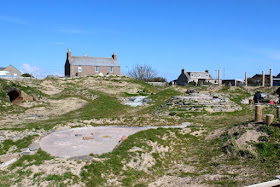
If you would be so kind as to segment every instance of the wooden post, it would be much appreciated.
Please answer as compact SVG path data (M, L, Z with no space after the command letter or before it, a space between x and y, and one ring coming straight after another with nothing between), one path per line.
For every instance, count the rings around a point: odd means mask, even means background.
M259 122L262 121L262 106L260 105L255 105L255 122Z
M245 87L249 86L248 85L247 76L247 72L245 72Z
M273 85L273 78L272 69L270 69L270 86L272 89Z
M276 111L276 117L279 118L280 118L280 106L277 106Z
M220 74L220 70L218 70L218 85L221 86L221 81Z
M275 116L271 114L267 114L266 117L266 123L267 125L271 125L273 121L274 117Z
M262 87L265 87L265 73L266 72L262 71Z
M235 87L237 87L237 80L235 78Z

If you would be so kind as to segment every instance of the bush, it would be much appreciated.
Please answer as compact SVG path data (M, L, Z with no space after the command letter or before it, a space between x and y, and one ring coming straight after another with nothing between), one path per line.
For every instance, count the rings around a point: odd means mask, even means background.
M32 75L28 73L25 73L20 76L24 77L32 77Z
M148 82L167 82L167 79L163 77L155 77L153 78L151 78L144 81Z

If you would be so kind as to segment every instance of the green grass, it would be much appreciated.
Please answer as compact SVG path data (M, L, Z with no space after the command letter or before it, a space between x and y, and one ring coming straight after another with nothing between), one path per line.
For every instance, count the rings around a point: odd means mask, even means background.
M19 152L21 148L26 148L33 142L35 137L39 135L34 135L32 136L25 137L16 141L13 141L9 139L4 141L1 145L0 143L0 155L2 155L6 153L9 149L10 147L15 146L18 148L13 152Z
M46 160L50 160L54 158L55 157L50 156L49 154L45 152L40 149L39 149L37 153L33 155L24 155L16 162L12 164L9 168L11 170L16 168L17 167L25 168L32 165L40 165Z

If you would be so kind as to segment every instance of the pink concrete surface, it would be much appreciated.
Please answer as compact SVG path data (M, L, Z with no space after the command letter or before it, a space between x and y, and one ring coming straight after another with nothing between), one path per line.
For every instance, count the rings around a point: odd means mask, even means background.
M128 136L140 131L148 129L152 127L121 127L104 126L100 127L92 127L74 128L60 131L52 133L43 138L40 142L41 149L46 152L53 156L62 157L70 157L88 155L91 153L100 155L104 153L111 152L115 148L122 136ZM83 140L83 137L90 137L94 139Z

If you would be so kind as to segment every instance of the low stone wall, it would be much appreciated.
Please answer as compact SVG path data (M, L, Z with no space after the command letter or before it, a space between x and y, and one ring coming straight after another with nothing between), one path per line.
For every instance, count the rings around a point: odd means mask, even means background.
M212 113L213 112L231 112L242 109L242 107L238 105L229 99L226 95L222 94L204 94L194 93L187 96L172 96L164 105L169 108L177 108L181 110L192 111L196 111L198 112L204 110Z
M154 86L168 86L168 83L166 82L145 82L147 83Z

